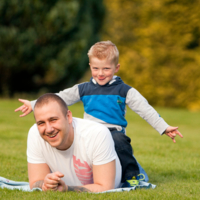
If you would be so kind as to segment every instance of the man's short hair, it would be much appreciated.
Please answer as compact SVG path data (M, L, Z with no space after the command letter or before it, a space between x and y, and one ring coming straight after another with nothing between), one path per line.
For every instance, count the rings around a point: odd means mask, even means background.
M104 59L110 60L112 62L116 65L118 64L119 56L119 52L115 44L110 41L102 41L94 44L89 50L87 56L88 54L89 59L92 59L90 58L95 57L101 60Z
M68 110L68 106L67 105L62 98L57 95L53 93L47 93L39 97L35 105L34 109L38 107L42 107L42 106L51 102L57 102L59 105L64 116L66 116Z

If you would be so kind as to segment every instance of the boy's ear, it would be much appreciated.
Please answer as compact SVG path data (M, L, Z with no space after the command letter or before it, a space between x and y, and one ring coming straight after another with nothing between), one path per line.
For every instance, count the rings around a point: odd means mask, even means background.
M120 66L119 62L116 66L115 72L116 74L119 70Z

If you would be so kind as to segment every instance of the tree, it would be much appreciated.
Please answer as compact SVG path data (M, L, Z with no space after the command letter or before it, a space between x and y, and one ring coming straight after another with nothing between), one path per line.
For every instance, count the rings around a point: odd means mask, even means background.
M131 1L125 0L117 0L115 1L105 1L106 6L108 11L108 15L106 19L104 38L105 40L110 39L118 46L120 53L120 61L121 67L119 74L126 82L140 91L148 100L153 105L177 107L186 107L190 109L200 109L200 66L200 14L199 10L200 0L193 0L189 1L185 0L135 0Z
M20 1L14 0L1 0L0 5L0 94L9 93L10 97L16 92L23 92L37 91L41 88L45 88L53 92L67 87L77 82L82 76L88 66L87 52L90 46L95 42L99 40L99 33L102 25L104 14L104 8L102 1L88 0L33 0L24 0Z

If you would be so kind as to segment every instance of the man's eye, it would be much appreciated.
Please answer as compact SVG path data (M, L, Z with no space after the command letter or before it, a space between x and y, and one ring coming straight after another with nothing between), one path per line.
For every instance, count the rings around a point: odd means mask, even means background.
M38 125L39 126L40 126L44 124L45 123L41 122L36 124Z

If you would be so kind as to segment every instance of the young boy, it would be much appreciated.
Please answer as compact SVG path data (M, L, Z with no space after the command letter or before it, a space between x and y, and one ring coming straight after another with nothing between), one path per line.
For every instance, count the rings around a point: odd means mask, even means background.
M115 148L121 162L122 168L122 182L125 182L122 187L128 187L138 185L139 170L137 162L133 156L132 157L133 151L130 142L130 138L126 136L125 131L127 124L125 117L126 109L126 105L127 105L144 119L155 129L162 135L164 133L170 137L174 143L176 134L183 138L177 127L172 127L167 124L154 109L154 108L150 106L145 98L136 90L123 82L120 77L114 76L114 74L118 72L120 65L118 62L119 54L117 47L110 41L103 41L95 44L91 47L88 53L92 77L89 82L79 84L58 93L59 96L64 99L68 106L82 100L84 107L84 118L101 123L108 127L115 143ZM20 102L25 103L14 111L21 111L24 113L19 116L24 116L31 112L34 107L36 100L31 102L27 100L18 99Z

